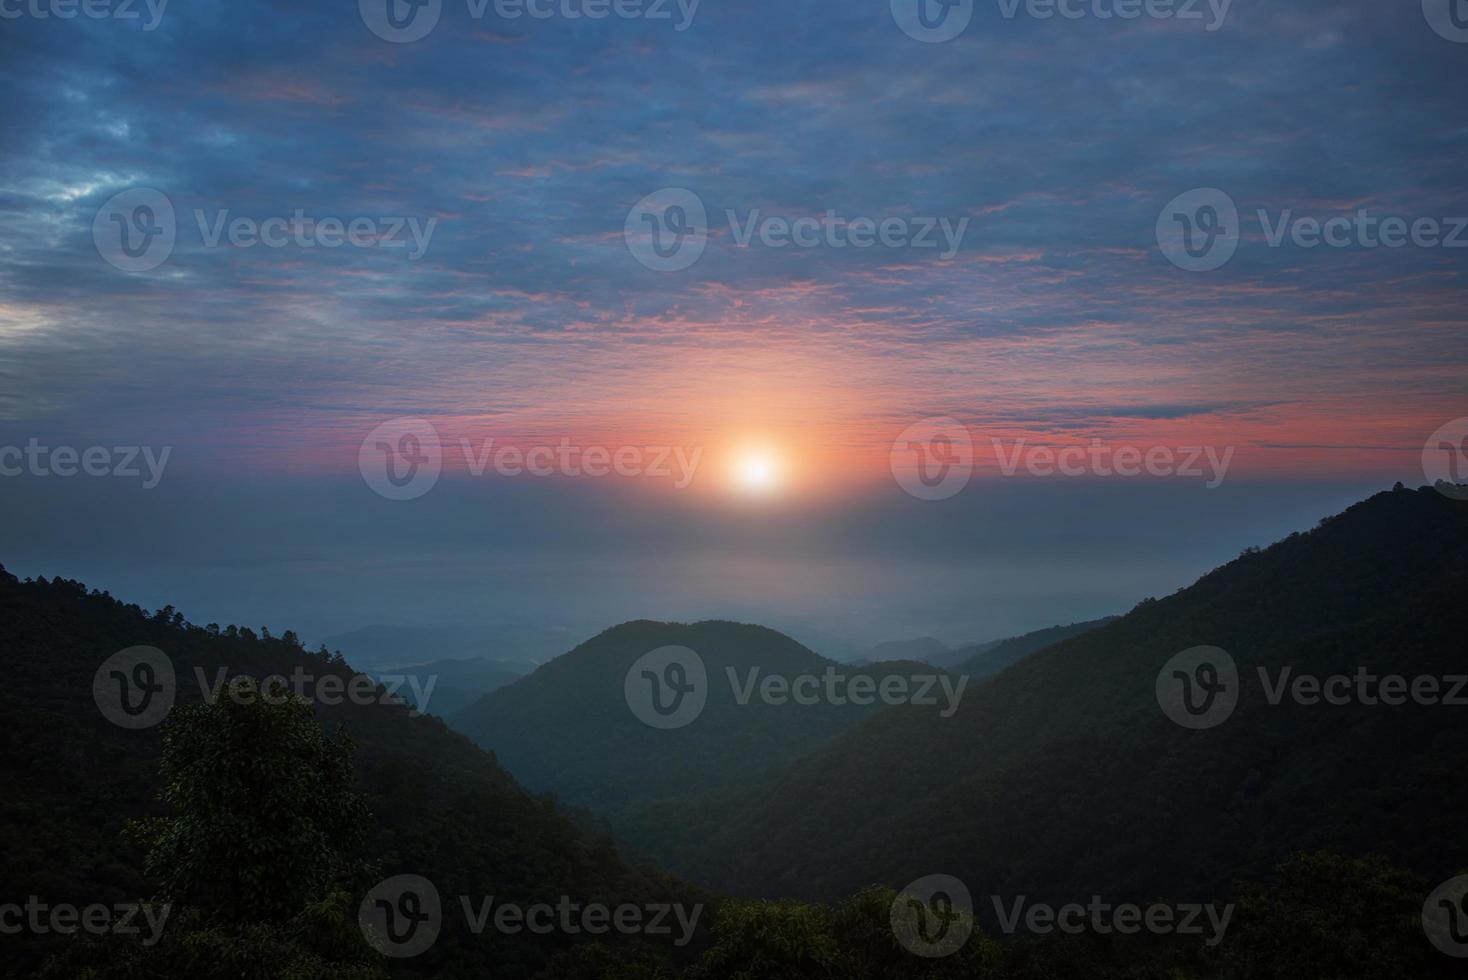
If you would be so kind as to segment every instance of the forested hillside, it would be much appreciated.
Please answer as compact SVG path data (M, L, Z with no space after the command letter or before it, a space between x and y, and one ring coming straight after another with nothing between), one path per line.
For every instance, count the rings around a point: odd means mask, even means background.
M150 614L66 579L21 582L0 571L0 606L7 684L0 696L5 792L0 803L0 840L6 852L3 894L84 905L134 900L152 894L141 849L123 839L127 820L160 812L162 726L128 732L104 719L93 696L93 673L114 652L142 645L155 646L170 658L177 674L177 707L202 701L196 668L211 686L222 669L230 677L292 674L350 682L354 672L337 658L301 649L290 632L276 638L244 628L190 625L172 608ZM362 851L383 877L407 872L428 877L446 894L489 894L526 902L566 895L653 902L692 897L696 892L660 874L628 869L608 839L581 830L551 805L528 796L494 760L434 717L415 717L380 691L371 704L316 704L317 716L329 729L341 724L355 742L357 785L373 816ZM459 918L450 918L432 951L399 967L427 975L494 968L496 976L531 976L575 940L568 936L472 937ZM21 977L57 946L58 936L5 937L9 966Z
M388 976L753 980L914 977L997 980L1321 980L1450 977L1462 964L1429 945L1421 915L1458 913L1428 893L1468 867L1461 831L1468 738L1459 703L1316 703L1291 695L1272 703L1257 668L1308 676L1438 678L1440 699L1463 695L1467 511L1441 494L1397 489L1214 571L1192 586L1036 653L967 691L948 718L933 706L873 707L852 728L824 711L710 694L705 717L673 731L643 725L624 698L626 668L651 648L680 642L703 650L715 692L721 667L820 674L831 665L771 630L725 623L622 625L478 705L530 684L534 708L566 722L545 756L624 804L662 806L673 862L703 884L758 897L733 900L626 861L606 838L525 792L492 755L356 675L337 655L303 650L293 635L189 623L170 607L151 614L68 580L19 581L0 570L0 614L9 683L0 697L7 792L0 806L4 901L110 905L171 895L181 903L156 947L131 939L30 930L3 935L5 976L128 980L156 976L373 980ZM1227 902L1232 926L1212 944L1190 935L1038 934L996 925L992 898L1040 902ZM700 910L686 945L628 930L472 931L463 897L525 907L564 900ZM441 933L416 956L380 956L361 911L386 877L424 876L443 898ZM1229 652L1239 671L1231 711L1206 726L1178 724L1162 688L1179 652L1204 645ZM175 699L163 723L134 729L107 710L108 658L143 645L167 656ZM973 908L930 907L968 936L944 956L925 955L900 917L919 903L904 889L934 873L969 884ZM204 697L231 678L245 694L270 690L269 675L308 678L299 699ZM358 686L356 700L326 697L328 682ZM911 664L881 667L895 677L920 673ZM598 785L594 765L624 766ZM544 699L570 690L569 706Z
M692 624L638 621L611 628L509 686L496 690L450 720L452 724L498 757L525 785L605 817L620 836L663 862L702 839L696 822L717 818L727 798L777 779L795 760L882 707L882 703L770 703L756 694L739 701L751 678L839 675L937 677L946 673L922 664L893 662L856 667L824 659L781 633L759 626L714 621ZM682 646L696 653L706 669L708 701L695 721L674 731L649 727L629 709L623 686L630 667L645 653L666 646Z
M1254 549L1169 598L1145 601L1125 617L1023 660L970 692L952 720L905 708L883 711L805 759L776 784L726 812L691 870L698 880L742 893L834 898L871 881L902 882L938 870L1002 891L1064 899L1094 894L1185 897L1221 893L1232 878L1259 876L1292 851L1321 848L1347 854L1379 853L1436 881L1468 866L1459 817L1468 802L1468 705L1270 703L1256 671L1319 676L1357 674L1451 677L1467 673L1468 509L1434 490L1382 493L1262 551ZM1236 660L1241 681L1237 708L1226 722L1203 731L1175 725L1158 706L1157 678L1171 657L1200 644L1221 647Z

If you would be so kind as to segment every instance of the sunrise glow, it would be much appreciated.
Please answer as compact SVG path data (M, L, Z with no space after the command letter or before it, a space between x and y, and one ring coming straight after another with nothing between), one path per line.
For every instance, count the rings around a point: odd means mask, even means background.
M776 494L783 488L784 476L779 458L772 450L763 447L742 449L735 454L731 467L731 474L734 487L745 496L768 497Z

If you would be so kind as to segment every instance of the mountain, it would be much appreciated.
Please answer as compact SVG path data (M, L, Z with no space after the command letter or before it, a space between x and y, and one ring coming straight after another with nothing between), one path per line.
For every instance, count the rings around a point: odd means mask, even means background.
M1291 852L1320 849L1350 856L1376 853L1435 882L1468 868L1461 816L1468 804L1468 734L1463 705L1306 704L1290 696L1272 705L1259 671L1268 679L1370 674L1442 678L1445 692L1468 670L1463 640L1468 634L1468 505L1426 488L1414 491L1398 486L1261 551L1253 549L1168 598L1144 601L1127 615L1025 658L970 690L953 718L907 708L886 709L799 760L776 782L726 806L686 871L705 883L747 894L831 897L875 881L897 884L940 871L992 892L1058 901L1104 894L1114 899L1221 895L1234 877L1258 877ZM1197 731L1175 724L1160 706L1157 678L1174 685L1171 658L1200 644L1223 648L1238 665L1237 708L1224 723Z
M1004 639L986 641L985 643L967 645L957 648L947 649L923 660L931 665L950 670L956 669L981 652L992 649L1005 641Z
M406 701L421 711L448 718L484 695L507 685L534 669L534 665L474 658L440 660L420 665L410 665L389 670L367 671L369 676L393 689Z
M1046 628L1015 636L941 651L931 656L919 658L924 662L951 671L968 674L976 678L988 676L1034 652L1061 640L1104 624L1116 617L1107 617L1102 619ZM995 651L999 652L992 658L987 655Z
M583 750L664 794L676 860L744 891L832 895L833 905L720 898L648 869L631 868L606 839L521 789L492 756L354 674L338 656L304 651L294 636L190 624L169 606L152 614L65 579L20 582L0 569L0 640L8 681L0 691L0 843L7 854L0 899L104 908L157 893L125 824L196 803L213 813L220 798L196 790L224 785L252 828L321 828L321 819L357 812L371 823L365 841L289 837L306 866L340 850L350 876L422 875L437 883L445 904L442 936L415 959L366 956L353 912L374 895L351 885L279 923L219 902L241 861L254 882L302 878L295 861L262 862L258 835L232 833L232 822L175 821L181 840L223 843L230 859L205 865L222 891L192 897L214 913L180 909L157 949L187 969L138 970L144 941L28 929L6 936L0 976L118 980L137 976L324 980L486 976L542 980L775 980L790 977L1077 980L1195 977L1210 980L1422 980L1462 973L1451 955L1460 892L1440 883L1468 867L1461 831L1468 738L1456 705L1272 703L1250 676L1260 666L1308 675L1442 677L1444 693L1462 696L1467 507L1428 492L1397 489L1217 570L1179 593L1033 654L973 687L953 711L859 706L864 719L813 742L835 704L769 704L720 691L723 666L755 690L776 670L834 677L915 678L918 664L891 664L853 675L772 631L729 623L625 623L513 685L605 715L577 732ZM937 873L968 882L981 920L989 897L1018 896L1030 903L1228 898L1239 914L1219 947L1184 935L1021 935L999 941L986 919L952 956L924 957L966 915L938 891L926 903L871 882L905 883ZM461 895L513 906L707 904L707 913L686 950L637 936L562 929L472 932L456 910ZM125 727L110 695L114 654L146 644L168 658L155 676L118 672L177 695L174 720L244 717L245 727ZM211 682L273 674L302 679L315 710L284 729L250 726L282 713L196 707ZM1241 671L1235 684L1218 650L1205 651L1224 682L1215 726L1198 727L1169 694L1178 652L1206 641L1229 648ZM649 674L685 692L672 702L637 699ZM313 753L317 723L352 736L326 756ZM631 738L617 719L636 710L662 743ZM683 672L697 662L709 670L701 713ZM194 764L159 774L164 736ZM699 660L645 645L673 640L703 647ZM576 683L535 690L535 677L554 667ZM360 688L356 703L327 695L330 681ZM574 710L540 700L566 728L578 723ZM574 740L555 733L557 758L571 760ZM786 749L787 765L741 757ZM603 731L622 742L610 756L595 741ZM413 922L423 909L399 898L395 908ZM647 795L616 781L603 784L636 800ZM620 703L595 693L605 681L617 686ZM1195 663L1179 674L1212 684ZM1380 689L1429 691L1419 680ZM679 797L679 785L714 788Z
M172 663L178 705L201 702L205 690L224 677L301 674L309 694L329 678L346 686L356 675L339 659L302 650L291 633L276 638L233 627L193 626L170 607L151 614L67 579L20 581L0 569L0 635L3 639L6 684L0 694L0 779L6 787L0 807L0 844L5 848L4 896L40 896L49 903L110 904L150 895L141 852L123 839L126 821L158 812L161 727L128 730L106 720L93 693L94 677L108 657L126 648L151 645ZM561 897L642 903L686 901L700 894L662 874L628 867L605 836L586 832L547 802L532 798L487 754L431 716L417 716L365 680L363 704L324 694L315 698L317 718L331 730L341 724L354 740L356 776L373 816L368 849L382 876L417 873L436 883L449 907L459 893L528 903ZM394 967L396 973L435 975L533 976L571 943L570 937L471 935L461 916L445 915L443 934L430 952ZM54 935L7 937L6 969L25 977L58 940Z
M502 662L535 665L563 652L578 636L568 628L506 624L497 626L431 626L427 627L374 625L323 638L322 645L331 650L342 652L348 661L359 669L390 670L406 665L449 659L479 658Z
M962 657L952 669L978 679L993 675L1030 655L1064 640L1089 632L1118 618L1113 616L1100 619L1047 628L996 642L955 652L955 657Z
M863 655L863 660L869 663L902 660L913 661L932 664L936 659L950 652L950 648L940 640L929 636L918 638L886 641L869 648Z
M895 662L855 668L823 658L783 634L762 627L718 621L684 624L636 621L609 629L509 686L489 694L451 720L453 726L490 751L527 786L604 817L619 835L658 859L668 859L686 840L699 838L698 821L718 812L723 798L774 781L794 760L883 707L879 699L870 704L837 703L822 697L817 704L772 703L755 693L740 703L740 688L776 676L845 679L861 675L877 681L893 676L937 678L941 673L923 664ZM706 676L706 705L691 723L676 729L656 729L638 718L630 706L626 686L633 665L651 651L672 645L696 652Z

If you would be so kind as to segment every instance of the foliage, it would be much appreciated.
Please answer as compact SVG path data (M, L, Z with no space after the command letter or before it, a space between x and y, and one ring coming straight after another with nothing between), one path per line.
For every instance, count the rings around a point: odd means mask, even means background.
M1248 883L1240 888L1237 918L1238 941L1224 945L1223 975L1231 980L1331 980L1342 977L1369 977L1381 980L1414 980L1434 976L1448 976L1448 959L1427 945L1421 924L1422 902L1430 887L1425 882L1394 867L1380 857L1354 860L1322 852L1295 855L1279 866L1272 884Z
M160 942L151 946L113 936L79 941L46 965L39 980L154 980L158 978L189 978L193 980L384 980L388 976L381 958L362 940L350 895L335 891L318 902L310 904L288 919L274 922L226 922L197 908L184 908L172 916Z
M311 704L283 688L242 677L229 694L210 704L185 705L172 713L165 728L162 799L172 812L136 825L140 836L150 847L146 871L160 883L165 900L215 909L227 921L278 921L295 915L305 902L319 899L334 882L365 881L362 867L350 864L346 856L360 849L370 817L365 803L353 788L352 743L342 728L330 739L313 720Z

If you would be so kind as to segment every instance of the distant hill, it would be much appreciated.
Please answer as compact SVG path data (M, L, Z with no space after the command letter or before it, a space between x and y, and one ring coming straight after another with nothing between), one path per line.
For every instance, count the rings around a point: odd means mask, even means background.
M961 659L952 669L967 674L976 679L991 676L1032 654L1061 641L1090 631L1110 623L1118 617L1111 617L1047 628L1019 636L955 652Z
M1002 643L1004 639L999 639L977 644L969 644L956 648L948 648L925 659L924 662L944 669L953 670L978 653L990 649Z
M1468 868L1461 816L1467 808L1468 706L1268 703L1256 669L1327 677L1367 669L1377 675L1450 677L1468 673L1468 506L1431 490L1398 489L1374 497L1262 551L1254 549L1166 599L1145 601L1125 616L1025 658L971 690L953 719L904 708L884 710L795 763L781 779L743 801L728 801L688 871L705 883L755 895L836 896L872 881L898 884L939 871L1002 893L1064 901L1099 893L1121 898L1220 894L1233 877L1258 877L1290 851L1322 848L1350 856L1377 853L1436 882ZM1241 672L1234 715L1218 727L1192 731L1169 720L1158 703L1157 678L1172 657L1201 644L1228 650Z
M1015 636L944 650L931 656L915 659L952 671L966 673L974 677L985 677L1053 643L1104 624L1116 617L1108 617L1102 619L1046 628ZM988 655L995 651L999 651L992 659Z
M349 663L360 670L388 670L407 665L450 659L478 658L509 663L539 664L564 651L579 639L573 630L562 628L506 624L497 626L413 626L373 625L326 637L320 642L329 650L342 652Z
M895 675L939 675L927 665L897 662L856 668L823 658L782 634L762 627L718 621L684 624L637 621L611 628L513 684L488 695L450 720L454 726L488 750L529 787L605 817L617 833L654 857L665 858L688 838L697 838L695 811L717 813L720 799L774 781L793 761L881 708L881 704L769 704L756 697L741 705L726 677L730 668L742 679L757 669L761 675L868 675L875 679ZM693 723L675 730L660 730L643 723L628 706L623 687L629 670L642 655L668 645L695 650L707 668L708 704Z
M862 658L864 662L875 662L905 660L932 664L938 658L950 652L950 648L940 640L929 636L911 639L891 640L880 643L865 651Z
M405 700L421 711L446 718L456 713L486 694L509 684L533 670L535 665L475 658L437 660L430 663L367 672L376 680L391 687ZM425 707L419 700L427 702Z

